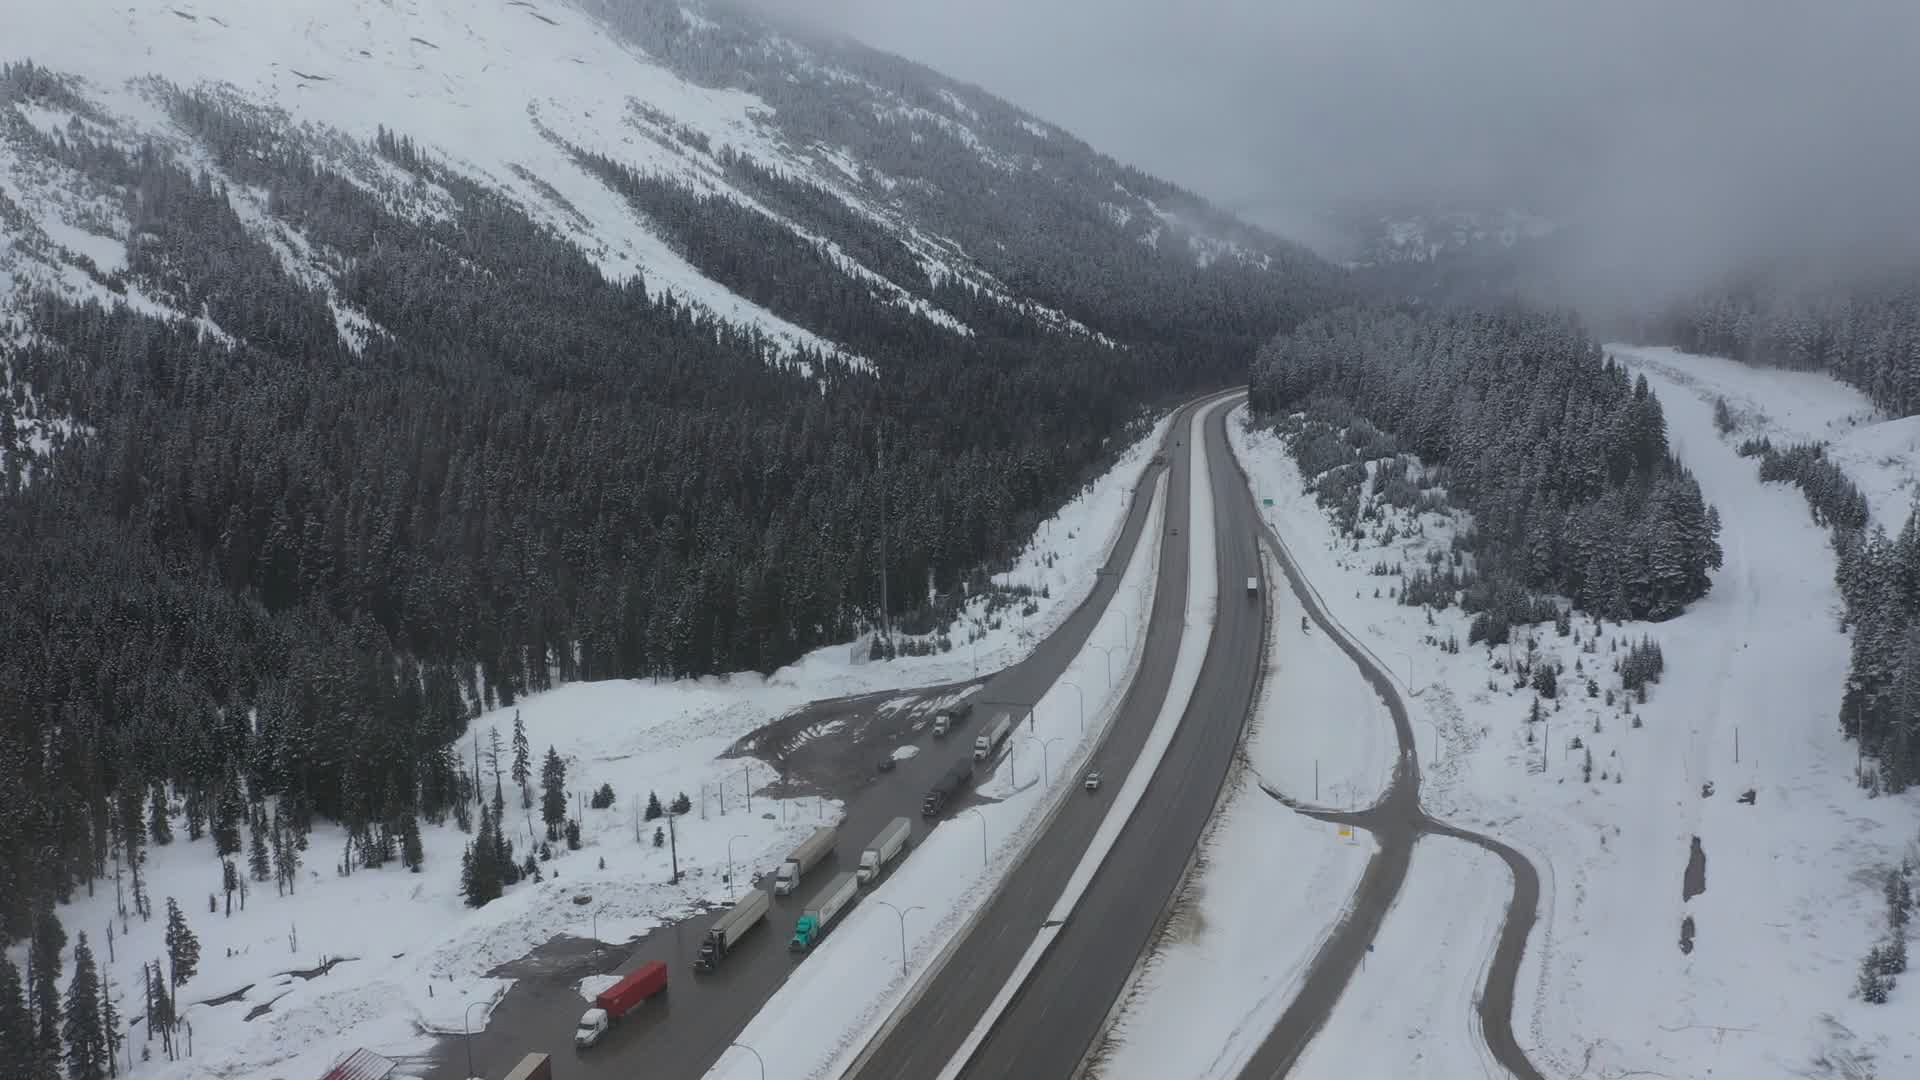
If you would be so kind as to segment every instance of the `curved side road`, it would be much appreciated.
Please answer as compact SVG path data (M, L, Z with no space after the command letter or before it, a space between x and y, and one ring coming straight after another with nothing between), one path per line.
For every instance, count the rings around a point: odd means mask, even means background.
M1266 794L1310 817L1370 830L1379 844L1346 911L1313 960L1297 995L1241 1073L1241 1080L1275 1080L1285 1077L1331 1014L1404 885L1415 841L1422 835L1445 835L1479 846L1501 857L1514 877L1514 891L1478 1004L1483 1036L1495 1060L1520 1080L1545 1080L1521 1050L1512 1027L1513 998L1525 944L1537 916L1540 883L1536 868L1518 851L1495 839L1429 818L1419 803L1419 770L1415 740L1405 701L1385 665L1348 633L1330 613L1274 528L1262 518L1257 531L1276 557L1316 628L1331 637L1385 702L1392 717L1400 752L1389 788L1376 805L1358 812L1333 812L1301 805L1262 783ZM1231 455L1243 481L1241 492L1250 506L1254 497L1238 455Z

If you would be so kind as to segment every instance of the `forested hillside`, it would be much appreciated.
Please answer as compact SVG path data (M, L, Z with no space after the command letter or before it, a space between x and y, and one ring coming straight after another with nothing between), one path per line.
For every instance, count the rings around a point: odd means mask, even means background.
M1457 542L1455 560L1412 572L1402 595L1406 603L1458 604L1485 615L1474 632L1487 642L1505 641L1508 623L1539 621L1554 614L1534 601L1543 594L1568 598L1585 610L1611 618L1670 618L1706 592L1721 559L1718 517L1668 448L1664 415L1644 379L1630 380L1571 319L1535 313L1369 307L1345 310L1311 320L1262 349L1252 373L1252 410L1290 433L1290 447L1325 504L1338 508L1350 529L1357 523L1368 462L1382 462L1373 494L1404 506L1458 507L1471 513L1471 531ZM1402 453L1418 457L1417 484L1406 471Z
M93 98L89 83L18 63L0 73L0 166L40 203L0 196L0 283L12 332L0 336L0 501L0 940L25 934L35 911L87 885L142 842L155 802L183 807L190 829L283 823L296 835L316 813L347 823L369 860L414 817L464 819L472 773L448 742L475 709L567 680L772 669L821 644L849 641L877 618L883 572L897 617L928 627L1135 433L1148 405L1239 378L1253 345L1345 289L1332 269L1267 236L1211 243L1167 226L1156 245L1126 231L1102 204L1114 176L1171 193L999 105L996 115L1059 156L989 184L953 158L965 140L872 134L891 176L850 191L733 151L634 105L623 130L671 134L694 173L641 166L570 131L542 135L579 173L470 172L398 116L363 139L214 88L147 77L128 85L161 126L142 129ZM577 199L607 192L698 273L832 346L811 349L635 274L611 274ZM940 98L930 73L902 67L895 91ZM781 122L809 115L789 88Z

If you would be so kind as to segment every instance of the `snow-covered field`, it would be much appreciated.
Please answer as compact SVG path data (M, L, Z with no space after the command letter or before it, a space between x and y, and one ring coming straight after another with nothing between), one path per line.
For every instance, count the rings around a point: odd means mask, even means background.
M1235 1078L1289 1003L1312 957L1346 906L1376 845L1365 831L1347 830L1297 814L1261 791L1261 781L1291 798L1314 801L1315 760L1319 758L1320 804L1343 808L1371 804L1385 790L1397 753L1389 715L1351 661L1323 634L1298 630L1303 607L1268 554L1275 624L1258 711L1246 743L1246 767L1235 766L1230 792L1209 830L1193 882L1184 893L1165 940L1142 965L1116 1023L1098 1075L1108 1080L1173 1076Z
M1228 425L1257 495L1275 501L1266 511L1338 618L1417 694L1410 702L1423 769L1423 800L1434 814L1506 840L1527 854L1542 876L1541 912L1522 965L1515 1029L1530 1057L1547 1075L1850 1075L1840 1063L1876 1058L1879 1077L1920 1074L1915 1037L1895 1006L1873 1007L1850 996L1861 955L1886 932L1878 873L1911 847L1916 817L1908 797L1869 799L1850 782L1855 759L1834 718L1848 659L1826 534L1813 524L1798 489L1759 483L1755 464L1722 438L1711 423L1715 396L1767 423L1774 436L1839 438L1853 449L1835 456L1874 497L1877 516L1903 500L1911 469L1897 425L1872 424L1860 397L1822 378L1758 370L1656 350L1614 350L1647 376L1665 408L1671 442L1722 515L1725 562L1711 593L1680 618L1658 625L1604 625L1576 616L1565 638L1547 623L1519 636L1513 650L1467 646L1467 621L1456 609L1427 618L1393 598L1398 576L1374 576L1374 564L1418 566L1425 548L1448 545L1452 524L1438 515L1391 515L1400 537L1383 549L1378 524L1357 551L1338 541L1275 437ZM1661 646L1666 672L1643 705L1624 692L1614 665L1643 637ZM1531 665L1559 664L1559 692L1529 724L1535 693L1516 688L1511 665L1532 655ZM1696 836L1705 856L1705 893L1683 899L1682 878ZM1479 978L1487 957L1459 956ZM1683 920L1691 920L1692 951L1682 953Z
M1132 491L1171 421L1163 420L1107 473L1039 529L1026 550L1000 581L1045 585L1030 614L1004 608L989 620L970 608L977 648L957 626L952 653L867 663L864 643L831 646L765 679L753 674L677 682L611 681L564 686L479 717L458 747L470 762L476 736L484 764L493 728L500 732L506 771L515 712L525 724L536 771L549 745L567 761L569 791L584 796L608 782L618 798L612 809L584 811L582 849L542 865L546 881L521 883L479 912L465 907L458 891L460 855L469 837L449 825L423 827L426 869L414 875L396 867L338 875L345 834L317 823L294 896L276 896L271 884L251 883L245 909L229 917L207 913L205 897L222 883L210 840L189 842L178 818L172 845L148 849L147 887L161 918L120 923L111 881L59 911L70 938L86 930L126 1017L139 1014L138 966L161 955L165 898L176 896L202 942L200 973L181 992L182 1017L194 1027L192 1060L143 1063L134 1074L159 1078L319 1076L335 1058L359 1045L402 1056L423 1051L432 1032L461 1031L469 1003L496 1001L507 985L486 973L561 934L622 942L699 908L727 901L728 838L738 874L769 868L804 830L839 813L833 799L774 800L758 793L776 778L761 761L720 757L735 741L783 713L819 698L968 678L1015 662L1063 621L1095 584L1094 571L1118 539ZM636 833L634 817L651 791L665 803L684 791L694 806L676 831L683 882L669 886L666 851L651 846L651 825ZM1078 729L1078 701L1063 691L1041 703L1038 723L1056 734ZM935 865L947 843L978 864L971 816L908 862ZM1093 654L1067 676L1087 691L1090 727L1106 682L1107 657ZM1111 609L1114 618L1143 619L1152 582L1138 570ZM528 850L527 818L509 777L506 818L520 854ZM1104 623L1094 641L1139 641L1139 630ZM331 958L348 958L317 978L296 975ZM245 988L241 998L219 1005L197 1004ZM474 1008L470 1020L484 1026L488 1009ZM1007 841L1013 818L995 836ZM113 961L105 942L113 923ZM843 928L831 940L856 939Z
M1371 953L1354 976L1327 1021L1290 1073L1301 1080L1344 1080L1361 1077L1415 1077L1454 1080L1504 1080L1509 1075L1491 1057L1478 1033L1475 1006L1511 889L1511 878L1496 856L1458 840L1426 836L1417 843L1405 886L1382 926Z
M1266 795L1243 769L1206 841L1197 882L1184 893L1172 919L1165 943L1145 962L1118 1021L1098 1075L1105 1080L1153 1080L1174 1076L1196 1080L1232 1080L1263 1041L1289 1002L1318 947L1332 929L1376 847L1364 830L1343 836L1338 827L1297 814Z
M941 822L887 880L858 905L782 986L741 1033L742 1043L780 1049L766 1065L766 1076L777 1078L837 1077L878 1031L913 985L938 962L979 911L1060 800L1076 790L1080 770L1117 709L1139 660L1139 648L1127 647L1125 667L1107 687L1105 645L1142 641L1152 606L1167 482L1163 479L1156 487L1147 532L1136 549L1112 602L1063 677L1034 705L1032 731L1017 726L1004 755L976 788L994 801ZM705 1074L713 1080L760 1077L761 1062L738 1054L724 1056ZM1212 543L1198 516L1186 539L1197 550ZM1204 467L1201 439L1188 438L1196 468ZM1085 696L1086 723L1081 722L1082 692ZM1082 689L1069 695L1068 681Z
M1293 800L1333 809L1360 809L1375 803L1387 791L1399 752L1387 706L1333 639L1317 630L1301 631L1305 609L1272 554L1262 549L1272 593L1273 641L1269 651L1267 681L1263 689L1259 735L1248 742L1247 755L1260 780Z

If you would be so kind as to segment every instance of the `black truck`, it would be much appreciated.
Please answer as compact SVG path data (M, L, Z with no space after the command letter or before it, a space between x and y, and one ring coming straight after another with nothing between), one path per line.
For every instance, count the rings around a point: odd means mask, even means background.
M923 818L932 818L939 815L966 787L973 775L973 762L971 758L963 758L948 770L924 797L921 811Z

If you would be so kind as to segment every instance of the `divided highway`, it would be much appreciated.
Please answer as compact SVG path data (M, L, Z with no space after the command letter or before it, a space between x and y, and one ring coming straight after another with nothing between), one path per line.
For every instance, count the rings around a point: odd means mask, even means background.
M1164 910L1210 815L1247 715L1263 650L1264 604L1245 593L1244 579L1261 573L1255 539L1258 526L1246 484L1224 437L1226 407L1212 409L1198 428L1207 448L1209 482L1216 514L1219 610L1196 689L1178 729L1139 806L1059 936L968 1062L962 1076L1069 1078L1090 1047ZM1073 799L1041 836L914 1007L874 1047L854 1075L864 1080L940 1076L1011 975L1059 897L1110 807L1107 798ZM1114 787L1143 746L1167 695L1184 628L1190 545L1170 539L1162 551L1160 575L1141 668L1114 721L1098 762ZM1189 468L1178 458L1170 474L1167 528L1189 520Z
M695 977L690 967L711 914L662 927L631 947L559 940L507 969L519 979L469 1045L460 1035L441 1042L430 1078L440 1080L499 1074L528 1050L551 1052L554 1080L633 1076L698 1077L708 1070L795 968L796 962L785 948L787 932L811 891L804 888L796 895L775 900L766 925L748 934L715 973ZM1141 537L1162 467L1148 468L1134 491L1123 532L1087 599L1027 659L987 679L978 696L986 700L1034 702L1063 674L1101 618ZM1116 780L1137 753L1170 677L1186 595L1187 545L1172 536L1163 545L1148 651L1131 694L1152 699L1144 723L1125 724L1138 710L1130 699L1099 760ZM917 819L921 796L948 764L950 755L922 753L847 797L840 849L809 876L824 881L858 861L858 845L898 815ZM569 984L590 973L624 974L651 960L664 960L673 973L672 989L657 1008L642 1010L590 1051L576 1054L569 1043L585 1003ZM1098 821L1080 800L1071 800L1054 824L1074 822L1087 826L1076 847L1055 847L1045 841L1011 872L1000 897L1021 896L1045 914ZM1163 449L1169 460L1184 465L1191 417L1200 407L1245 391L1227 391L1179 407ZM1176 529L1188 519L1188 468L1171 468L1165 528ZM899 691L815 704L807 710L829 714L899 696ZM921 1005L940 1008L943 1023L967 1007L934 992ZM921 1076L916 1066L903 1071L867 1070L868 1077ZM1031 932L1007 938L1013 947L1009 970ZM974 967L974 957L964 952L948 971ZM994 922L981 920L982 933L993 933ZM608 963L608 953L625 952L618 963Z

